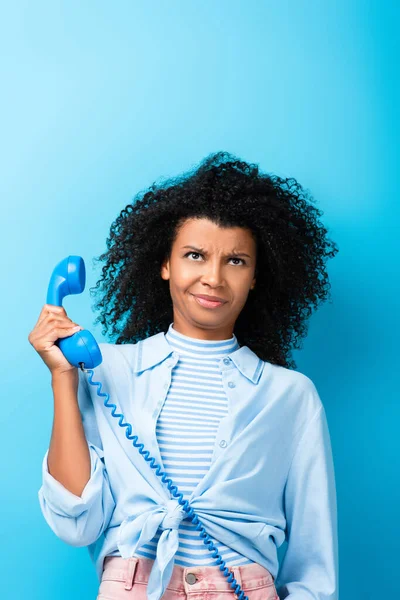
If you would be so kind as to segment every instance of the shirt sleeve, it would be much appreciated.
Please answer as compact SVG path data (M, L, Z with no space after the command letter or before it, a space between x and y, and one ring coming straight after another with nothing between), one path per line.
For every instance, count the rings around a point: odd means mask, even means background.
M42 485L38 493L40 507L46 521L55 534L68 544L79 547L91 545L99 538L108 525L115 507L115 501L112 493L106 468L103 461L104 455L100 436L98 431L94 409L85 373L78 369L79 374L78 395L78 402L90 454L91 468L90 478L82 492L82 496L77 496L67 489L49 473L47 460L49 448L46 452L42 464Z
M287 548L275 584L280 600L338 600L338 546L336 489L333 458L329 431L324 406L321 404L306 428L299 442L290 467L284 493L285 509L287 528Z

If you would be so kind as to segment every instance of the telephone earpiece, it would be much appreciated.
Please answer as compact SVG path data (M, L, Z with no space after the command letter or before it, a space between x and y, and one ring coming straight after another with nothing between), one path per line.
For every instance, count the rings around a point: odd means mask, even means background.
M74 255L70 255L57 264L51 276L48 288L46 304L61 306L65 296L82 293L85 287L86 277L85 265L82 257ZM71 365L80 368L82 362L85 369L96 368L102 361L102 357L100 349L93 335L87 330L81 330L66 338L60 338L55 342Z

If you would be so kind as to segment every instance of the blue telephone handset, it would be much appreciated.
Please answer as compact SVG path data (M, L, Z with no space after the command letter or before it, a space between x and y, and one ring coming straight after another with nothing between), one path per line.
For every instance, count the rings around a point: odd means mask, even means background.
M125 435L133 444L146 461L150 462L151 468L156 469L156 473L167 486L170 492L183 508L202 537L204 543L217 559L220 569L233 589L238 600L249 600L237 582L233 573L229 570L194 511L181 493L177 493L178 489L155 462L155 459L150 457L148 451L144 450L144 444L137 442L138 436L132 434L132 425L123 422L124 416L115 412L117 408L115 404L108 403L109 395L101 392L102 383L93 381L93 368L101 364L102 358L100 349L92 334L87 330L82 330L66 338L60 338L55 343L60 349L67 360L74 366L89 374L88 380L91 385L98 385L97 396L106 398L104 405L111 409L112 416L119 419L119 426L127 428ZM62 302L65 296L82 293L85 287L86 277L85 265L82 256L70 255L57 264L50 279L47 295L47 303L62 307Z
M58 263L53 272L49 283L47 295L47 303L58 306L62 306L62 302L65 296L82 293L85 287L86 279L86 274L85 265L82 257L73 255L67 257ZM66 338L59 338L55 343L60 349L67 360L75 367L80 367L82 362L88 368L94 368L102 363L102 357L100 349L92 334L87 330L82 330Z

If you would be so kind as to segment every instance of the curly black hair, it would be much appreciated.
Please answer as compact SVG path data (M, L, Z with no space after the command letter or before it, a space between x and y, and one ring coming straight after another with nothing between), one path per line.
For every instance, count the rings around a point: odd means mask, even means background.
M91 292L103 294L93 307L101 312L94 322L105 326L101 333L119 337L112 343L133 343L162 331L166 332L173 319L173 307L168 284L160 275L161 264L168 258L179 227L189 218L207 218L221 227L244 227L250 230L256 242L257 253L255 273L256 283L235 323L234 332L240 345L246 345L263 360L283 367L297 369L290 353L293 348L301 348L301 339L307 334L307 320L319 303L328 297L330 285L325 267L325 259L334 257L338 250L336 243L327 238L327 230L318 219L323 213L313 205L315 199L293 178L282 178L276 175L261 173L257 165L247 163L229 153L221 151L207 155L198 166L179 176L155 182L146 190L137 193L132 203L127 205L112 224L106 252L95 258L94 262L105 261L101 277Z

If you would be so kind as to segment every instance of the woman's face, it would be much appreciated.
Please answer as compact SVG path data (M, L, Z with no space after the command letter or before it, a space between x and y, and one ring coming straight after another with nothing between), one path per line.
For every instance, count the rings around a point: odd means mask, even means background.
M249 230L239 227L224 229L205 218L199 219L192 218L185 221L180 229L172 248L170 259L164 262L161 268L161 277L165 280L169 280L170 293L173 304L173 327L182 334L201 339L208 340L228 339L232 336L235 322L246 302L250 288L255 285L256 244ZM203 306L194 298L196 294L217 296L224 299L224 303L214 308Z

